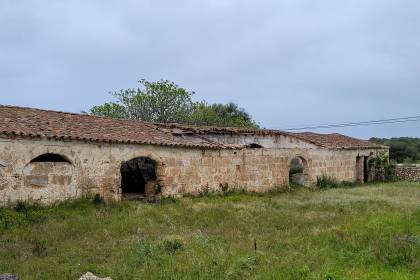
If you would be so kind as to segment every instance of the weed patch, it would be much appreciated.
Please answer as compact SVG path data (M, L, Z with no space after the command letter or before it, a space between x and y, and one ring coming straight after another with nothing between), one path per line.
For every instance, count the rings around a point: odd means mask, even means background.
M181 236L168 236L164 238L162 242L162 245L165 251L171 254L174 254L178 252L183 250L185 245L185 242Z
M316 184L318 188L323 189L334 188L338 188L340 184L339 183L335 178L330 177L326 175L323 175L317 178L317 184Z

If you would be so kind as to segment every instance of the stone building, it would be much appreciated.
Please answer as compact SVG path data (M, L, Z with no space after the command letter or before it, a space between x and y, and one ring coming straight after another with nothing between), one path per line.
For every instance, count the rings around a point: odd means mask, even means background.
M309 186L315 184L318 176L325 175L344 181L367 181L367 160L379 151L387 151L387 147L337 134L290 133L274 130L204 127L193 127L178 125L168 125L129 120L121 120L84 115L9 106L0 106L0 206L19 201L29 201L48 203L98 194L108 200L119 200L124 197L156 195L167 196L177 196L188 193L195 194L205 191L224 191L234 188L243 188L249 191L262 192L287 186L292 178L297 178L297 183ZM291 168L297 172L291 174Z

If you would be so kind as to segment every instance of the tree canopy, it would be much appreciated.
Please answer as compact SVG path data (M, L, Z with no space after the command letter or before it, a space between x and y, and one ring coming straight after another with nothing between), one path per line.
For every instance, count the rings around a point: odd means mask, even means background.
M141 120L145 121L163 123L177 123L194 125L217 126L248 127L258 127L257 123L253 120L250 114L233 102L226 104L209 104L204 101L194 102L192 98L195 93L182 88L169 80L162 80L154 82L150 82L143 79L139 81L140 87L120 90L119 92L113 92L109 93L116 99L114 102L108 102L101 105L92 107L88 113L93 115L116 118Z
M420 163L420 138L413 138L403 137L401 138L393 138L389 139L381 138L371 138L370 141L380 144L390 146L390 159L398 163Z

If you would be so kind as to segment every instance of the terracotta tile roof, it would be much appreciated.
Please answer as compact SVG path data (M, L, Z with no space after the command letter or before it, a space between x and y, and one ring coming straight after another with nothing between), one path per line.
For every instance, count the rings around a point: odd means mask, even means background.
M197 134L241 134L264 135L274 135L272 134L281 135L289 135L289 133L282 131L278 130L262 129L244 128L238 127L225 127L203 126L196 126L180 124L172 123L174 124L156 124L162 127L165 127L173 129L181 129L187 131L191 131Z
M339 134L319 134L310 132L296 133L287 132L279 130L259 129L240 128L228 127L199 127L176 124L157 124L161 126L176 129L176 128L188 131L192 131L196 134L241 134L264 135L278 135L287 136L299 139L303 141L308 142L320 147L334 149L381 149L386 147L366 140L362 140Z
M116 119L38 109L0 105L0 133L10 135L17 135L25 137L45 137L60 140L77 140L97 142L144 144L214 149L240 149L246 147L242 145L230 145L217 143L205 138L205 134L237 134L268 135L282 135L296 138L324 148L341 149L377 149L385 147L365 140L361 140L338 134L292 133L276 130L218 127L200 127L176 124L160 124L141 121Z
M365 140L358 139L336 133L332 134L320 134L309 132L302 133L289 133L292 135L300 139L308 141L320 146L327 148L336 149L382 149L387 147Z
M10 135L17 135L27 137L45 137L60 140L80 140L96 142L107 142L162 145L167 146L175 146L217 149L236 148L236 147L224 145L203 141L198 143L178 137L169 131L165 131L155 124L140 121L112 119L87 115L19 107L0 105L0 133Z

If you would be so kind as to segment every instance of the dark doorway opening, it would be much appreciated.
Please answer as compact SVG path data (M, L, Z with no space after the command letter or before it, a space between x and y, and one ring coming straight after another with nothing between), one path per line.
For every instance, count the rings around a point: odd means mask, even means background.
M365 164L364 161L364 157L358 156L357 155L356 162L356 182L359 183L363 183L364 181L364 168Z
M145 196L149 195L154 194L156 187L156 182L157 178L156 173L156 163L152 159L145 157L139 157L123 163L121 167L121 182L122 194L127 197L132 196Z
M307 183L307 163L305 159L302 157L298 156L294 158L293 158L290 164L289 177L289 181L290 185L295 186L305 186Z
M356 181L359 183L365 183L369 182L369 175L370 171L369 160L370 157L366 156L358 156L356 159Z
M363 178L363 182L365 183L369 182L369 157L365 156L364 159L364 167Z

